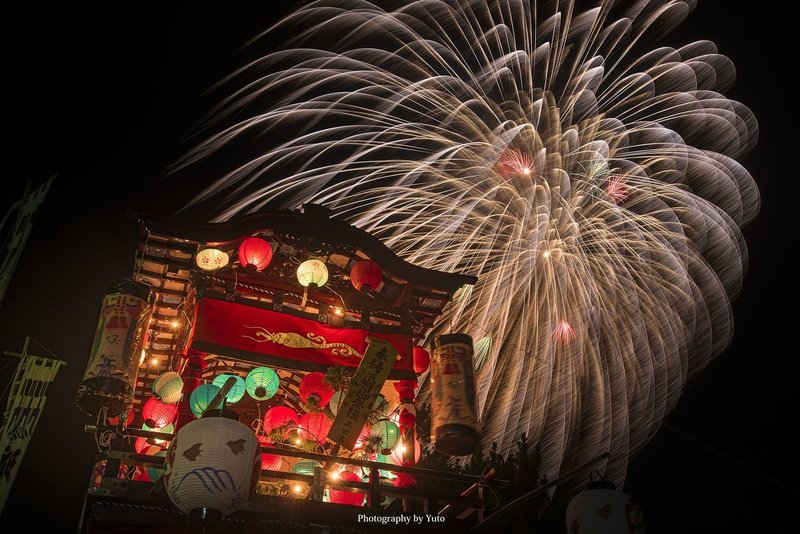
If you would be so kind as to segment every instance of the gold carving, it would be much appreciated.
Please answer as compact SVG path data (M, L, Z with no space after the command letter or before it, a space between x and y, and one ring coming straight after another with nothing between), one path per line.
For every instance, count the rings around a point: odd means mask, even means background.
M358 356L359 358L363 358L363 354L359 353L356 349L344 343L327 343L324 337L311 333L307 333L305 337L293 332L286 332L272 333L261 327L255 327L243 325L246 328L256 330L255 336L243 335L242 337L248 338L260 343L267 342L267 341L293 348L331 349L331 353L335 356L344 357Z

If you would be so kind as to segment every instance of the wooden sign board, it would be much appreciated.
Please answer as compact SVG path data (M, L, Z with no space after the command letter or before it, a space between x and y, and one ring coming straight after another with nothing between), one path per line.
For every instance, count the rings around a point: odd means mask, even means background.
M331 440L350 450L354 448L355 444L379 394L381 389L391 370L398 353L392 344L381 339L371 338L360 364L351 380L346 394L341 403L335 420L327 437Z

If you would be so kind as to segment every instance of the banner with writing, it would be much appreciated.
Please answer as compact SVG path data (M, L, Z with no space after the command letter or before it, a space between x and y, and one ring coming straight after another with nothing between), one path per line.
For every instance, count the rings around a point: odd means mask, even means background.
M371 339L363 359L350 382L346 393L340 404L336 418L328 434L328 438L348 449L352 450L383 385L388 376L397 353L392 345L381 339Z
M4 424L0 432L0 513L4 506L35 428L39 420L46 401L46 388L54 379L63 361L24 354L14 377L5 413Z

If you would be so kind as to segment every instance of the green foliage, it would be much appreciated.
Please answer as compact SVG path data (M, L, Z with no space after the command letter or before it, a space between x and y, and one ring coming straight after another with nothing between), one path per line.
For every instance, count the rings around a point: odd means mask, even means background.
M343 389L348 381L354 375L354 370L343 366L334 366L327 368L324 380L324 382L330 384L334 389L339 390Z

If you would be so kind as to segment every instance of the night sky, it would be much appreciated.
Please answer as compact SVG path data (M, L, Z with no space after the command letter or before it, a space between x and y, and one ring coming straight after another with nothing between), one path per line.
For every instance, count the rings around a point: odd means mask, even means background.
M88 421L72 403L88 356L102 296L113 282L130 275L138 231L136 222L125 217L126 207L168 213L180 207L192 182L202 183L212 176L192 175L187 179L158 181L164 167L189 146L184 137L209 106L202 92L251 56L237 52L242 43L268 26L280 12L269 3L225 2L213 7L185 1L150 9L138 3L94 9L73 3L26 2L1 8L4 102L2 120L5 141L0 196L2 213L20 195L28 178L38 182L57 171L60 175L46 200L0 310L0 350L19 350L27 334L68 363L49 390L49 400L0 523L32 520L31 510L55 532L75 530L95 451L93 437L81 430ZM743 292L734 305L736 333L732 345L689 386L667 424L631 464L625 489L644 507L650 533L732 532L779 533L800 531L792 516L799 501L797 443L790 437L797 422L798 349L789 340L796 330L796 271L788 252L796 243L796 140L792 132L797 113L789 99L795 94L795 30L789 28L790 14L767 11L766 3L701 1L695 13L663 42L676 46L700 38L710 39L735 62L739 78L728 96L749 105L760 122L760 142L744 161L763 193L761 214L744 230L751 256ZM10 376L14 362L0 356L0 391ZM268 52L268 42L255 51Z

